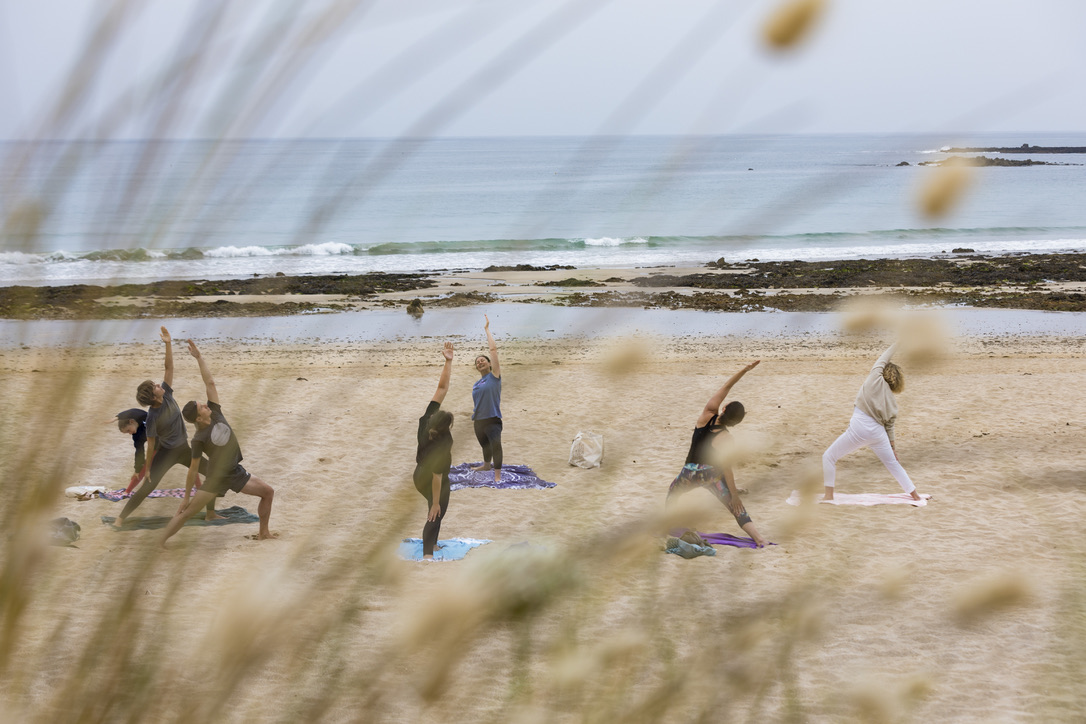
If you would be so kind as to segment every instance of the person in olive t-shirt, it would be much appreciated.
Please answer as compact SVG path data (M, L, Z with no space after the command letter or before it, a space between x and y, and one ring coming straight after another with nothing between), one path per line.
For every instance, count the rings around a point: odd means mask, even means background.
M451 434L453 414L439 408L448 391L454 352L453 343L446 342L442 351L444 362L437 389L419 421L417 436L416 467L413 473L413 481L417 490L427 501L428 515L423 531L423 558L432 558L442 521L447 510L450 492L451 447L453 442Z
M158 485L168 470L178 464L188 467L192 458L188 442L187 433L180 409L174 399L172 386L174 369L171 337L164 325L160 330L160 337L166 346L163 381L161 385L147 379L137 387L137 403L148 407L145 424L148 449L146 466L147 474L146 480L130 497L119 515L112 524L117 527L122 527L129 516ZM214 498L207 503L207 520L218 518L214 510ZM200 472L205 472L203 463L197 459Z
M192 461L186 481L185 497L177 513L167 526L162 540L163 544L183 526L186 521L208 502L230 490L258 497L259 540L278 537L268 529L274 494L273 488L241 467L242 456L236 435L223 414L214 380L206 362L192 339L187 341L190 354L197 360L206 391L208 401L206 405L191 401L186 404L182 413L185 419L197 427L192 442ZM208 471L203 487L190 497L197 474L195 467L203 453L208 457Z

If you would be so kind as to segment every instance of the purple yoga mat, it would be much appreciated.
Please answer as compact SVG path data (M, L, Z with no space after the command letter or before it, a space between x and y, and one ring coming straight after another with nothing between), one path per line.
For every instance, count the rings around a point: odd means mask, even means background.
M708 543L712 545L726 545L735 547L756 549L757 546L753 539L746 537L740 537L722 533L709 533L697 532ZM673 537L679 537L688 530L686 528L670 532ZM767 545L777 545L771 542Z
M449 489L453 491L468 488L478 488L485 487L505 489L538 489L555 487L556 484L541 479L529 467L522 465L503 465L501 473L501 483L495 483L493 471L472 471L471 467L483 465L481 462L463 463L450 468L449 476L451 485Z

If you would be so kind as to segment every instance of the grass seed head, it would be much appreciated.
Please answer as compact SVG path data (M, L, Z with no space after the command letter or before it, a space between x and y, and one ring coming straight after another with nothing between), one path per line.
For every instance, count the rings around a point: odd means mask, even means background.
M931 176L921 188L918 197L918 204L921 214L929 219L937 219L947 216L960 204L972 182L972 175L967 167L950 165L939 167L933 170Z
M779 5L768 18L763 28L763 36L766 43L772 50L781 51L793 48L803 42L811 33L824 13L826 6L825 0L789 0Z

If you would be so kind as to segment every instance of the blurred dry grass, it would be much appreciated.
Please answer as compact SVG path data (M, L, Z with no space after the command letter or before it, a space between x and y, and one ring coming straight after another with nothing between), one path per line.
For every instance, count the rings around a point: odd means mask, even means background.
M86 463L88 424L118 398L102 384L127 389L160 365L155 348L124 356L127 366L111 371L112 357L56 353L41 359L41 374L11 367L0 381L9 422L0 429L3 543L0 562L0 697L6 721L395 721L604 722L807 720L902 721L936 686L925 673L873 674L844 693L812 691L811 652L832 627L834 598L865 544L858 543L784 581L759 586L747 557L677 567L660 553L657 532L669 522L628 503L632 473L623 465L607 465L567 503L547 515L571 532L550 545L481 549L462 564L421 570L391 559L387 544L418 523L421 505L406 479L397 490L367 491L353 529L331 533L320 525L346 504L338 498L295 517L289 495L305 496L304 479L332 476L314 451L282 450L319 426L341 424L345 377L298 402L284 382L296 371L283 363L273 376L226 345L208 355L218 379L234 398L259 400L259 407L238 412L242 444L262 476L282 490L272 521L291 520L295 529L283 542L225 550L219 539L182 532L178 548L162 553L144 536L86 545L93 554L74 564L65 551L46 547L37 532L59 507L63 489ZM339 38L368 7L365 2L331 2L269 16L232 66L207 125L211 139L252 134L306 73L314 50ZM63 94L39 130L43 140L82 132L103 138L128 119L108 114L81 127L81 110L131 5L118 2L103 13ZM176 105L208 69L199 61L231 40L221 7L206 2L193 17L190 44L155 82L158 93L144 121L157 137L168 136L179 111ZM643 340L629 340L598 351L601 403L619 399L633 386L653 400L624 400L613 415L648 429L658 423L638 413L675 405L677 383L646 390L639 377L658 351ZM753 492L818 489L817 470L802 461L801 444L784 433L740 436L734 463L754 463ZM1029 603L1029 586L996 573L947 597L945 611L959 625L980 625L1003 609ZM925 318L869 309L850 318L855 333L894 328L920 359L935 359L945 335ZM47 210L17 192L4 212L3 249L30 249ZM784 5L765 31L771 45L789 49L806 36L825 3L795 2ZM1043 664L1084 663L1084 589L1073 585L1060 600L1067 648ZM74 143L7 159L16 169L44 162L60 185L72 164L93 163ZM781 543L824 534L830 525L806 507L782 511L770 536ZM909 568L878 569L880 598L907 603L925 572ZM471 84L456 91L416 128L430 134L486 90ZM922 202L931 215L946 213L965 186L948 168ZM566 2L535 39L540 47L574 26L582 10ZM162 217L146 220L153 238L202 200L181 192ZM404 430L361 424L357 432L382 449L396 449ZM808 390L774 389L771 377L757 395L797 408ZM212 175L231 159L230 147L214 142L199 173ZM549 394L542 359L532 359L535 374L522 383L522 394ZM282 429L268 430L259 410L284 407L297 413ZM1073 710L1075 689L1064 682L1051 713L1058 720ZM155 189L133 185L122 196L134 213ZM643 433L626 431L618 441L638 453L653 442ZM350 189L313 213L313 233ZM140 163L150 174L161 161L150 143ZM418 365L423 387L432 385L430 367ZM704 398L713 385L678 396ZM424 393L412 388L403 397L424 400ZM280 480L284 470L294 471L300 480ZM177 354L178 375L190 360ZM675 412L685 421L696 407Z

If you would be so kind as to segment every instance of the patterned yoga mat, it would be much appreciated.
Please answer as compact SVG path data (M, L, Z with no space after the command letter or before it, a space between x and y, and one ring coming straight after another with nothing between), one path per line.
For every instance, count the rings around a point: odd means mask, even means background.
M184 498L184 488L175 488L173 489L157 489L151 492L147 497L150 498ZM103 491L96 493L97 497L117 502L122 501L132 496L125 493L124 489L110 491Z
M454 491L466 488L479 488L486 487L504 489L536 489L553 488L557 484L541 480L530 467L522 465L503 465L501 473L501 483L495 483L493 470L481 471L474 471L470 468L483 465L481 461L470 463L462 463L451 468L449 475L451 484L450 489Z

